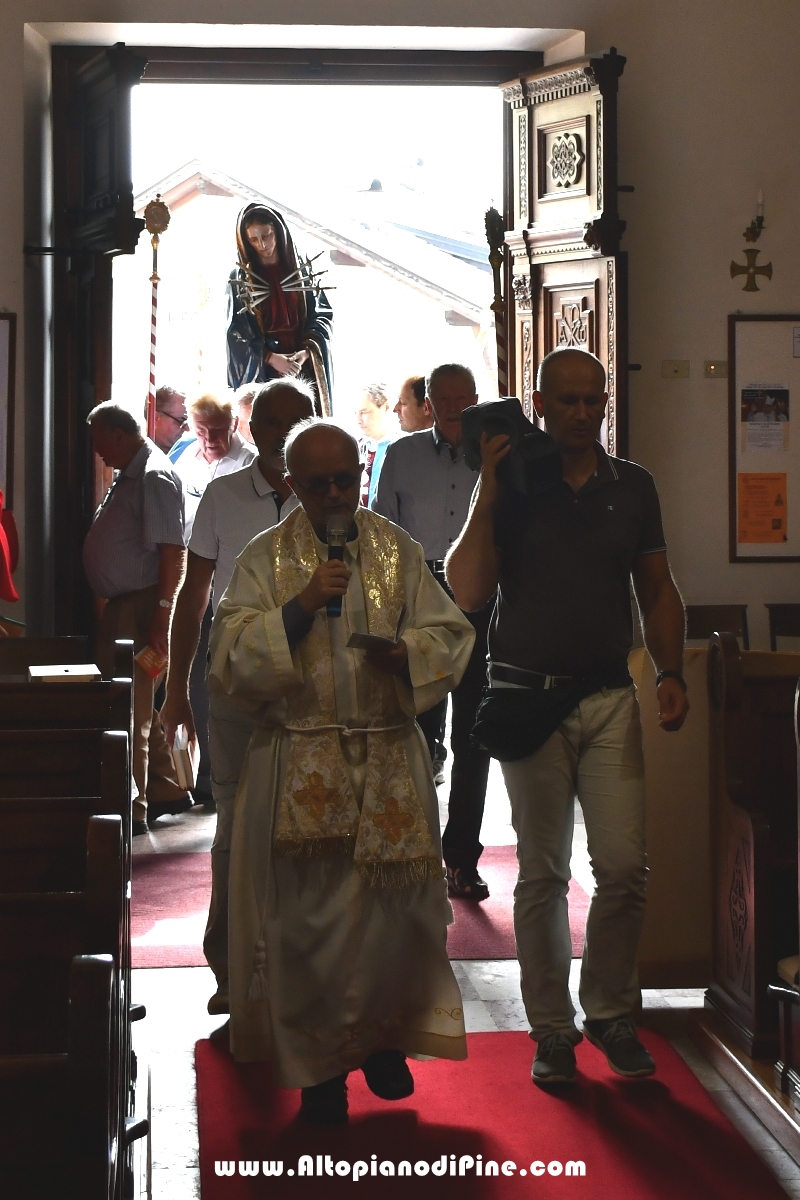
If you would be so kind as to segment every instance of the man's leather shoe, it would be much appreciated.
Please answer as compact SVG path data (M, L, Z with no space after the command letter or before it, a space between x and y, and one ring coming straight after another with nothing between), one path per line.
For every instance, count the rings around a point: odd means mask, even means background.
M490 893L487 883L480 877L477 868L452 868L448 866L446 870L448 892L450 896L472 900L478 902L488 899Z
M158 818L165 815L176 815L188 811L192 806L192 796L187 792L183 797L179 797L174 800L161 802L149 801L147 808L147 824L151 827Z
M229 1001L228 984L218 985L216 993L208 999L207 1008L208 1014L213 1016L220 1015L226 1015L230 1013Z
M363 1065L362 1069L369 1089L380 1098L391 1101L405 1098L414 1093L414 1082L413 1077L407 1065L405 1055L395 1050L385 1050L370 1055Z
M134 836L146 834L148 833L148 824L146 820L134 820L132 822L132 835Z
M309 1122L328 1125L346 1123L348 1119L348 1108L346 1074L342 1074L320 1084L301 1089L300 1115Z

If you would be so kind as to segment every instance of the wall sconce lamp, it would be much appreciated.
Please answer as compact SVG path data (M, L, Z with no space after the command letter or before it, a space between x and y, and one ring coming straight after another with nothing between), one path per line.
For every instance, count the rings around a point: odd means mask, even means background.
M759 238L764 227L764 202L763 193L760 189L757 196L757 209L755 218L745 230L743 236L747 242L756 242Z

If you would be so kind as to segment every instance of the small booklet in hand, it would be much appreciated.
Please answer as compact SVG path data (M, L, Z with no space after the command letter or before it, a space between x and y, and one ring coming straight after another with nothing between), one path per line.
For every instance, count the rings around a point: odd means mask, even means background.
M376 649L392 650L399 644L401 630L406 614L406 606L403 605L398 621L396 632L394 640L381 636L357 632L352 633L346 647L363 650Z
M147 645L134 656L134 660L147 674L153 678L157 678L166 668L168 664L168 659L162 656L151 646Z
M179 786L190 792L196 786L200 755L198 743L196 737L190 740L185 725L180 725L177 729L171 750L171 754L176 773Z

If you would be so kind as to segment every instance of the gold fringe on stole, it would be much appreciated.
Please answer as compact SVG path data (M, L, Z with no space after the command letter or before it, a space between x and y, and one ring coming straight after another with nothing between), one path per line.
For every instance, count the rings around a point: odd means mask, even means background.
M441 879L445 876L441 861L433 858L412 860L390 861L371 860L367 861L356 861L354 865L360 877L371 887L400 889Z
M352 856L354 852L356 841L355 835L336 836L313 838L286 838L276 839L273 845L273 850L276 857L288 857L316 859L330 855L343 856Z

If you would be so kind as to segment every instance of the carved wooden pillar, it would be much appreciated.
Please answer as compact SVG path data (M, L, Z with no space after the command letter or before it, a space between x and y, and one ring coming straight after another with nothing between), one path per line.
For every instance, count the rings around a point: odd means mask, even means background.
M618 245L624 226L617 213L616 116L617 84L626 60L612 51L601 58L582 60L513 80L503 87L511 118L507 123L507 223L513 226L507 235L512 283L509 296L509 327L515 331L514 351L510 358L509 390L519 395L529 416L537 366L546 353L561 346L574 346L596 354L606 367L609 397L608 414L602 437L610 453L620 455L627 453L627 262Z

